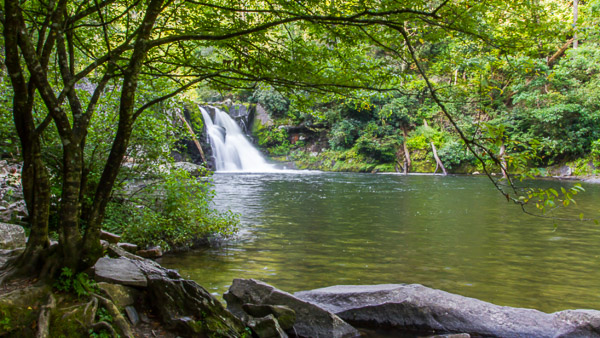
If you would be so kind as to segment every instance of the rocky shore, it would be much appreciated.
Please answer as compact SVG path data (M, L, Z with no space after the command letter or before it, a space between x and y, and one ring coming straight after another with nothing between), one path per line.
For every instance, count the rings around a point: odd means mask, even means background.
M125 251L128 246L105 242L106 253L87 274L96 286L91 294L85 297L75 297L43 283L30 280L9 290L0 290L0 336L34 336L45 332L46 336L83 336L102 329L126 337L152 337L158 335L165 337L380 337L400 336L411 337L600 337L600 310L567 310L549 314L532 309L505 307L415 284L353 285L335 286L291 294L259 281L251 279L235 279L224 297L227 303L226 307L196 282L181 278L177 271L166 269L153 261ZM24 233L19 226L2 224L0 266L10 257L18 254L24 244ZM110 314L112 322L108 324L97 315L99 306Z

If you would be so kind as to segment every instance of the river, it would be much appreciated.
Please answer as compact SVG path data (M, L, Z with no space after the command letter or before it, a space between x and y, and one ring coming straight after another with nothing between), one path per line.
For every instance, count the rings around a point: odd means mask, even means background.
M506 306L536 308L546 312L575 308L600 309L600 227L592 222L568 221L555 221L526 215L497 192L486 178L469 176L397 175L308 172L291 171L286 173L246 174L215 174L213 178L216 192L215 207L221 210L229 209L240 214L242 225L239 237L223 246L164 257L159 262L167 267L178 269L182 276L196 281L215 295L223 295L234 278L256 278L289 292L343 284L416 283ZM578 206L569 209L576 219L581 211L587 216L596 216L600 205L600 186L584 184L585 192L578 196ZM540 186L569 187L573 182L535 181Z

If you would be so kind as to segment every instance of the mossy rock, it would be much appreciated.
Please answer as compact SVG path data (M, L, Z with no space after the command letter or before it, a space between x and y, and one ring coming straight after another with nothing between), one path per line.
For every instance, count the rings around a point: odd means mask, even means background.
M63 299L63 300L59 306L51 312L49 329L50 337L85 337L89 334L81 324L86 322L85 315L85 303L68 301L70 300Z
M29 337L35 335L36 328L35 324L39 315L40 309L45 303L51 291L50 287L46 286L30 287L20 290L16 290L0 297L0 336L15 337Z

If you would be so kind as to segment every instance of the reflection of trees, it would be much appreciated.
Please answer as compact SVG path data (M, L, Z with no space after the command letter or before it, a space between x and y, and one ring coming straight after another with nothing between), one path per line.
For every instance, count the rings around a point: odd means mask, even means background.
M552 223L525 215L500 196L486 188L487 181L483 178L346 174L324 174L320 175L278 176L245 178L245 188L258 187L250 192L242 190L238 181L232 178L229 182L237 192L230 203L241 210L261 206L260 213L250 216L263 224L254 230L254 239L232 247L225 252L217 250L195 262L191 260L185 264L197 264L197 271L226 285L234 278L259 278L288 291L294 291L336 284L417 283L505 305L539 307L548 311L584 306L586 290L594 286L600 275L592 266L600 252L595 243L596 229L575 224L560 224L554 233ZM588 187L590 206L581 206L585 212L600 196L600 188Z

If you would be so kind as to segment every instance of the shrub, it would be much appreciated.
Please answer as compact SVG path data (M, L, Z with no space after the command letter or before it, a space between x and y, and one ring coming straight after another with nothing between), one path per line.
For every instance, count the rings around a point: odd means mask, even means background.
M332 149L339 150L351 148L359 136L360 124L357 120L347 119L335 124L331 130L329 136L329 143Z
M268 86L266 87L260 87L255 91L252 99L257 102L261 104L265 109L268 112L275 117L284 117L288 111L290 103L288 99L284 97L281 93L274 89L273 87Z
M229 236L236 232L239 221L236 215L230 212L222 213L213 210L210 205L213 197L209 181L191 177L186 171L173 170L161 180L147 187L134 196L126 195L120 203L116 201L112 203L107 213L106 228L122 234L123 239L142 247L147 247L159 245L165 249L180 249L189 248L210 236Z
M454 169L458 168L462 164L469 163L473 163L476 159L473 154L469 152L464 143L457 141L453 140L446 143L438 152L439 157L442 162L447 169Z

